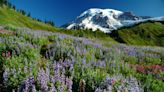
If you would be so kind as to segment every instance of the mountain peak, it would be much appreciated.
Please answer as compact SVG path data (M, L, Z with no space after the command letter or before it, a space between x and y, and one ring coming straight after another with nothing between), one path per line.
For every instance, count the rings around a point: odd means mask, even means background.
M102 14L100 15L108 16L114 14L118 15L119 14L124 13L122 12L117 10L111 9L105 9L95 8L91 8L82 13L79 17L81 17L85 15L88 15L93 16L97 14Z
M134 24L145 21L150 20L156 20L156 17L155 19L147 16L148 17L137 16L131 12L123 12L118 10L112 9L104 9L96 8L93 8L89 9L85 11L73 21L68 25L64 27L67 29L93 29L91 30L96 31L98 29L106 33L110 33L113 30L115 30L121 27L134 25ZM159 18L158 19L159 21Z

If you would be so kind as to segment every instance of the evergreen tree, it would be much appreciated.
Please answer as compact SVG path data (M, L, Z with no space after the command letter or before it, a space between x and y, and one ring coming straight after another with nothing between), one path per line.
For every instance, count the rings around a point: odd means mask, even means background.
M45 21L45 23L53 26L55 25L53 21Z
M23 9L22 11L22 14L25 15L26 15L26 13Z
M22 15L26 15L26 12L23 10L18 10Z
M31 14L29 13L26 15L29 17L31 17Z
M37 19L37 21L42 22L40 19Z
M14 4L12 8L15 10L16 10L16 6Z

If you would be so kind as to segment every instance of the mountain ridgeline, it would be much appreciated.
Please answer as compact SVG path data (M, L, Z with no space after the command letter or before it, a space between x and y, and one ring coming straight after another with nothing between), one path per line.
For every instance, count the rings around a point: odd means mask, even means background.
M160 46L164 46L164 22L162 21L154 22L156 21L148 21L146 22L137 24L133 26L129 27L120 28L119 30L112 31L112 33L110 35L111 37L119 42L133 45L143 45Z

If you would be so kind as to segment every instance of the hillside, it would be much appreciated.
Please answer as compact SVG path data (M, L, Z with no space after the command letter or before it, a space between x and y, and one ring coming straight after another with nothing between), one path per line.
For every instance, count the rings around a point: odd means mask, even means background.
M21 13L15 11L15 10L8 7L4 5L2 6L4 7L0 7L0 25L10 26L15 27L27 27L32 29L41 30L45 30L52 31L56 29L52 26L41 22L39 22L37 21L32 19L32 18L26 16L21 14Z
M110 34L115 40L120 42L123 43L134 45L144 45L159 46L164 46L164 24L161 22L156 22L150 21L148 22L140 23L134 26L125 28L122 28L116 31L114 31Z
M0 25L5 25L5 26L13 28L20 27L30 28L36 30L42 30L54 32L62 33L71 35L79 37L85 37L90 39L99 40L104 43L104 44L109 45L108 43L110 42L114 43L118 43L112 39L112 38L107 35L103 33L98 31L99 32L93 32L90 30L67 30L55 27L52 26L32 19L32 18L26 16L12 9L7 7L8 6L2 6L4 7L0 7Z

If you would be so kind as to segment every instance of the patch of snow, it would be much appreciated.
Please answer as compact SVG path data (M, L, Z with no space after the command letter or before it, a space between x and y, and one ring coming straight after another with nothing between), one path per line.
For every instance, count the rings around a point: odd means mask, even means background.
M115 30L121 27L134 25L134 24L150 20L156 21L160 21L163 20L164 22L164 16L162 17L151 18L147 17L146 18L144 17L140 17L136 16L131 12L124 12L112 9L102 9L96 8L92 8L84 12L79 16L78 16L76 20L71 23L73 24L71 24L65 28L68 29L76 29L74 28L83 29L93 29L91 30L96 31L98 29L106 33L110 33L113 30Z

